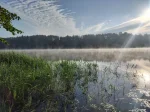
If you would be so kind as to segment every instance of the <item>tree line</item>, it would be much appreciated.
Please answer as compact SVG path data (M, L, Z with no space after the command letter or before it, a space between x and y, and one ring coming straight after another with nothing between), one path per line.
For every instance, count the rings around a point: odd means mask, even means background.
M141 34L135 35L129 34L131 33L114 33L102 34L92 35L74 36L68 36L62 37L51 35L47 36L43 35L23 36L17 37L10 37L5 39L9 44L10 45L6 45L2 43L0 43L0 49L6 49L4 48L13 49L39 49L58 48L120 48L125 46L129 40L133 40L130 38L134 38L134 39L131 45L126 47L136 48L134 47L149 47L150 45L150 34L146 34L142 35Z

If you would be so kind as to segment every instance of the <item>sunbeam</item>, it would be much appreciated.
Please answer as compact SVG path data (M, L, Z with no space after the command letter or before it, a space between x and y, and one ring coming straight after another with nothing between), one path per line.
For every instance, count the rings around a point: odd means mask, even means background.
M129 39L125 44L123 47L123 48L127 48L130 47L130 46L134 40L136 36L134 35L138 33L141 27L142 25L143 27L143 23L141 23L134 31L132 36L130 37L129 38ZM118 57L117 60L120 61L124 54L124 52L121 52Z
M150 8L149 8L145 10L143 14L139 17L138 16L138 21L139 19L141 23L139 25L132 33L133 34L130 38L129 36L129 40L124 44L126 45L123 45L123 48L127 48L131 46L131 45L135 39L136 36L134 35L138 34L142 26L143 26L150 21ZM118 61L121 59L124 53L125 52L121 52L117 59L118 59Z

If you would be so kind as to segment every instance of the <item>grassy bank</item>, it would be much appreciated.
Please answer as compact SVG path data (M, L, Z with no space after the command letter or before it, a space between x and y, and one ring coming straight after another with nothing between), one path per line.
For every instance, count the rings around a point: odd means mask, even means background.
M72 61L62 61L48 62L42 59L34 57L30 57L26 55L14 53L12 52L1 52L0 55L0 111L3 112L46 112L63 110L64 112L66 109L68 104L72 104L71 108L75 108L74 106L75 96L74 98L75 86L78 84L84 92L86 92L88 85L89 82L95 82L97 78L97 66L98 65L89 63L81 62L80 63Z

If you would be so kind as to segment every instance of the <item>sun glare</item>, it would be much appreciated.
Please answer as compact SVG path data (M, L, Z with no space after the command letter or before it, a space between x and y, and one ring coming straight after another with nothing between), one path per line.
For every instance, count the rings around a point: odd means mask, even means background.
M148 73L144 73L146 74L143 74L145 81L148 82L150 81L150 74Z
M150 73L147 71L143 69L143 70L140 71L142 75L142 77L140 77L143 82L143 78L145 83L149 83L150 79Z
M140 17L141 22L146 22L150 21L150 8L148 8L148 9L144 11L142 15Z

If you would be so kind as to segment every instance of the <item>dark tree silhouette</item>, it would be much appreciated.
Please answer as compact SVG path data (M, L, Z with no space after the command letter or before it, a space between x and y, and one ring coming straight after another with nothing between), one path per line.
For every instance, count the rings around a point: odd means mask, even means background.
M11 49L39 49L58 48L120 48L124 46L127 42L133 35L125 32L126 33L120 33L118 34L114 33L102 34L92 35L74 36L70 36L62 37L50 35L49 36L39 35L28 36L14 37L6 38L6 39L10 44L11 45L7 46L1 43L0 45L0 49L8 48ZM135 39L131 45L132 46L127 46L132 48L137 47L150 47L150 36L149 34L146 34L142 35L134 35L135 37Z

